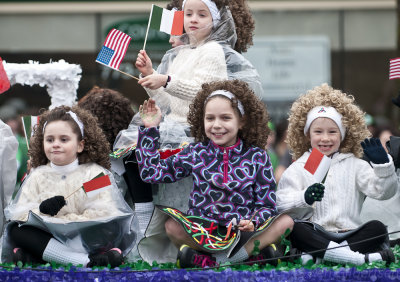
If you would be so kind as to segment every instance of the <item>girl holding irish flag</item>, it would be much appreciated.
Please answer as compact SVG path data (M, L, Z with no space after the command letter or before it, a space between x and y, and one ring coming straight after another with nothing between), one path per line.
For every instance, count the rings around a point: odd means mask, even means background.
M387 230L384 224L376 220L362 224L360 217L361 208L366 197L382 200L392 197L397 189L397 178L392 158L384 149L378 139L366 139L370 134L366 126L363 112L355 103L354 98L325 84L314 88L298 98L293 104L290 112L287 141L295 161L283 174L278 186L277 195L277 207L279 212L288 213L296 220L291 235L291 244L302 253L303 264L308 259L324 260L337 263L359 265L375 261L384 261L388 264L394 261L393 253L387 244L388 240ZM317 182L312 174L305 168L305 164L310 162L311 149L318 149L322 154L331 158L330 167L323 184ZM369 163L361 159L363 153L370 159Z
M122 259L134 246L136 234L130 230L133 219L133 212L123 199L110 172L109 149L109 145L104 134L97 124L96 120L89 112L78 107L61 106L46 112L41 115L31 140L29 152L32 166L32 170L22 185L15 198L5 210L6 219L11 221L7 224L3 238L2 262L43 263L43 261L51 263L81 265L85 267L110 265L116 267L122 263Z

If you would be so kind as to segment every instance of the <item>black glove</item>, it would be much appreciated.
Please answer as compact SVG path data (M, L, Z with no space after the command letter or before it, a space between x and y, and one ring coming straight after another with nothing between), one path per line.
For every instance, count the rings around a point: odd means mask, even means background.
M52 216L56 215L60 210L62 207L66 205L66 202L64 197L62 196L54 196L54 197L47 199L42 202L39 207L40 212Z
M363 149L364 153L372 163L377 164L381 164L388 163L389 159L386 152L383 147L380 140L377 138L369 138L371 139L366 138L365 140L361 142L361 145Z
M321 201L324 195L324 191L325 187L323 184L319 183L314 183L306 189L304 196L305 200L308 205L312 205L315 201Z

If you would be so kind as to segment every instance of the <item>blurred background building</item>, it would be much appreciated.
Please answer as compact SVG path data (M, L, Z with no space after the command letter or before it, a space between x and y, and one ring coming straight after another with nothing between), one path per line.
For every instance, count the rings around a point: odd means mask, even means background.
M398 118L398 109L392 105L391 98L396 96L400 86L397 81L388 79L389 60L399 55L397 48L397 0L341 0L331 1L325 0L303 1L299 0L259 1L248 1L256 22L254 44L245 55L257 68L261 76L265 91L263 99L267 104L273 120L276 122L287 117L287 113L291 103L297 96L316 85L326 82L354 96L363 109L379 120L397 122ZM167 1L70 1L0 0L0 57L9 63L26 63L30 60L46 63L63 59L69 63L82 65L82 76L78 91L78 99L95 85L116 89L125 95L138 106L148 96L135 80L109 68L103 67L95 62L96 57L109 30L114 27L134 37L120 69L137 77L139 73L133 66L138 52L143 46L151 4L166 7ZM0 96L0 106L6 104L10 98L21 98L29 105L39 108L48 108L50 101L45 89L39 86L33 87L14 85L10 90ZM166 50L170 48L167 34L150 30L145 48L156 65Z

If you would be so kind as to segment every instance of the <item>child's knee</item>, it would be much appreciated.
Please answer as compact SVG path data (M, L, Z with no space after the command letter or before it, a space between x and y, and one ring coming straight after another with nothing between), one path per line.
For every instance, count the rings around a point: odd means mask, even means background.
M168 219L165 223L165 229L168 236L178 237L180 233L180 227L178 223L174 220L172 219Z
M280 224L279 224L282 229L282 233L285 233L288 228L291 232L293 230L294 222L294 221L289 215L285 214L284 214L280 216L279 220Z

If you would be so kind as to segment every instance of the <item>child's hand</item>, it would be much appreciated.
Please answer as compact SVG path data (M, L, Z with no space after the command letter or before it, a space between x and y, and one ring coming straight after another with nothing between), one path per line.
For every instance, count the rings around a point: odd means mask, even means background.
M52 216L56 215L61 209L62 207L66 205L66 202L64 197L62 196L54 196L54 197L47 199L42 202L39 207L40 212Z
M308 205L312 205L315 201L321 201L324 195L324 190L325 188L323 184L319 183L314 183L306 189L304 196L305 200Z
M161 120L161 112L160 108L156 105L154 100L152 99L147 100L149 101L145 100L144 103L139 108L139 113L145 127L148 128L152 127L156 127L160 124Z
M250 232L254 231L255 228L253 222L249 220L240 220L239 225L238 223L239 230L244 231Z
M150 58L148 56L145 50L140 50L136 61L135 65L140 72L141 72L144 77L152 74L153 73L152 62Z
M152 74L138 80L140 81L137 82L144 87L154 90L166 85L168 79L168 75L158 74Z
M381 164L388 163L389 159L387 153L383 147L380 140L377 138L369 138L371 139L366 138L365 140L361 142L361 145L365 154L373 164Z

